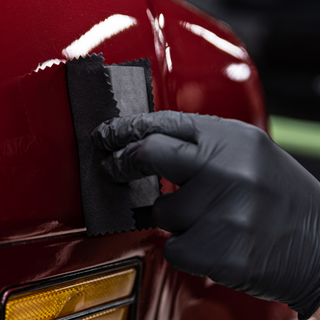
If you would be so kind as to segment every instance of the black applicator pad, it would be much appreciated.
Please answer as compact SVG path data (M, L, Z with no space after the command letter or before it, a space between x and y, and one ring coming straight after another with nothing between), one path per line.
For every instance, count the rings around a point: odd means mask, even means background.
M124 72L116 72L116 69L111 70L111 68L120 68L134 66L143 67L145 76L143 83L137 83L146 89L145 95L140 89L136 96L145 96L147 107L152 112L153 107L150 63L147 59L125 63L120 66L105 67L103 64L104 60L102 54L83 57L69 60L67 66L68 89L79 156L81 192L83 212L88 234L93 235L147 228L156 226L150 215L152 203L159 194L158 178L151 177L144 181L133 182L129 184L112 184L105 180L100 174L98 170L102 159L106 157L106 152L95 148L91 141L91 132L102 122L109 119L130 113L130 105L126 101L132 100L132 94L138 89L130 88L125 78L118 77ZM112 88L112 73L116 82L119 100L119 106L125 106L118 109ZM129 78L135 77L135 73L132 68L129 73ZM131 207L135 207L133 216Z

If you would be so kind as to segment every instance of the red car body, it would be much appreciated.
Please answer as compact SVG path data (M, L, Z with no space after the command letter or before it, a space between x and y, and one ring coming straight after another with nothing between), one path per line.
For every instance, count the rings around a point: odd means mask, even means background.
M259 300L221 286L207 279L175 271L163 258L162 250L164 242L171 235L159 229L110 234L92 237L86 235L81 206L78 157L70 112L67 104L62 104L56 117L48 109L54 105L51 100L39 112L38 100L45 101L47 88L35 92L27 87L37 85L42 81L41 70L34 72L37 68L76 56L71 49L73 43L109 17L129 17L133 23L128 27L104 37L84 50L81 54L102 52L107 64L118 63L148 57L152 64L155 110L172 110L216 115L222 117L239 119L266 129L266 115L257 71L242 43L225 24L207 15L184 2L169 0L126 0L108 1L86 0L18 1L4 1L1 5L0 31L1 35L0 110L0 192L1 196L0 215L0 288L3 312L7 292L11 288L114 263L132 258L139 258L141 262L141 280L136 319L183 320L196 319L239 320L243 319L284 320L295 319L296 315L284 305ZM61 91L56 93L57 101L65 101L65 84L61 83ZM164 191L173 190L174 186L165 181ZM51 132L57 127L57 137Z

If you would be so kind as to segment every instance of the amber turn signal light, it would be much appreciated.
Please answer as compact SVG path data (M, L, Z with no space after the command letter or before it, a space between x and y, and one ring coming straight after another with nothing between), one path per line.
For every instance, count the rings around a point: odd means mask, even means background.
M80 320L92 320L90 319L99 320L123 320L127 319L127 316L129 307L127 306L123 307L122 307L105 311L100 313L94 314L94 315L83 318Z
M78 319L88 320L90 319L99 320L122 320L126 319L128 311L128 306L121 307L100 311L95 314L90 313L90 309L120 301L128 297L132 294L136 276L136 268L129 268L121 271L109 273L100 274L38 290L11 296L6 303L5 312L5 320L48 320L61 318L75 314L87 310L90 316L82 316Z

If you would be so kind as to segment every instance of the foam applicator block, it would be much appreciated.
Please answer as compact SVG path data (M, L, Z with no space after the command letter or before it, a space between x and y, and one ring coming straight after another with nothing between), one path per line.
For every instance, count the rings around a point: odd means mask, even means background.
M111 80L114 98L117 102L117 107L120 111L120 116L124 116L141 113L146 113L153 112L153 105L149 106L148 99L148 91L152 93L152 91L147 89L146 82L146 78L152 78L145 74L145 70L143 67L133 66L108 66L107 68ZM138 208L153 205L154 201L159 195L159 181L158 176L152 176L129 182L130 192L130 208ZM148 67L147 71L151 69Z
M83 212L88 234L93 235L141 229L147 229L156 226L150 216L151 205L159 194L159 182L158 177L150 177L125 184L111 184L100 175L99 170L100 163L107 153L94 147L91 141L91 132L102 122L114 117L143 112L153 111L153 97L152 92L150 62L142 59L138 61L128 62L119 66L104 66L102 54L97 55L93 55L67 61L68 90L78 150L80 169L80 180Z

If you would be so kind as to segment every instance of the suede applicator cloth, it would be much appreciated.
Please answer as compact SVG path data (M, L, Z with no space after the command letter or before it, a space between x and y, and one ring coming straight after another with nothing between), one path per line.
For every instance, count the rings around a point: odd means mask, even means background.
M159 181L158 177L147 180L129 184L113 184L104 179L99 172L100 163L106 157L107 153L94 147L91 138L92 131L102 122L120 116L121 111L117 106L117 102L114 98L111 75L119 80L116 84L118 95L121 100L120 105L124 105L122 113L128 111L129 106L127 102L135 91L128 87L128 81L121 81L121 74L115 69L134 66L143 68L145 77L136 82L136 86L142 86L146 92L145 102L149 111L153 111L153 97L152 92L150 63L147 59L131 62L127 62L121 66L104 67L104 59L101 54L93 55L67 61L67 75L69 96L79 156L81 193L83 212L88 235L94 235L147 228L156 226L150 216L151 206L159 193ZM127 73L134 79L132 71ZM134 212L130 208L135 207ZM109 69L113 67L113 72Z

